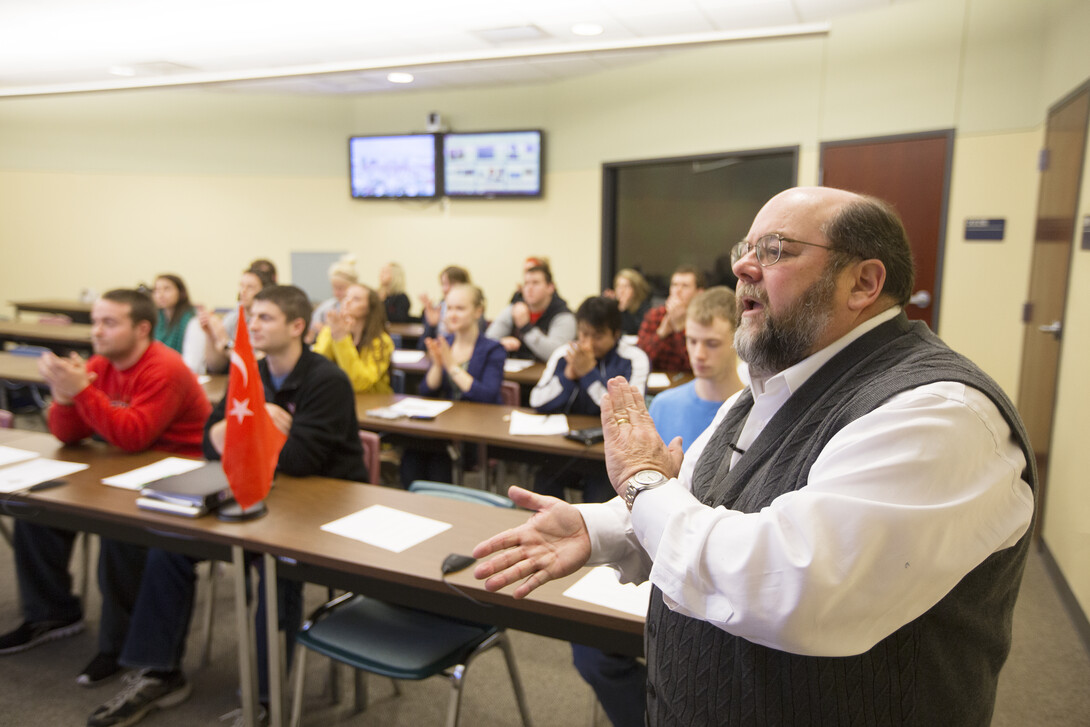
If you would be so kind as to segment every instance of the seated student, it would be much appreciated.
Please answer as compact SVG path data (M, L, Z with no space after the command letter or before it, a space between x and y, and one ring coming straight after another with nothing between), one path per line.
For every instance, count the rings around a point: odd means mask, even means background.
M204 350L206 371L211 374L219 374L226 373L228 369L230 353L237 330L238 316L237 308L228 311L221 320L216 314L201 308L198 313L199 324L207 337ZM243 272L240 278L237 298L243 307L246 323L249 323L251 305L257 293L273 284L264 273L251 268Z
M636 335L645 315L650 308L650 288L645 278L637 270L626 268L619 271L615 277L613 291L606 291L606 295L611 294L617 301L622 317L622 334L627 335Z
M386 318L389 322L402 323L410 321L410 301L405 291L405 274L401 265L395 262L389 262L380 269L378 295L385 308Z
M294 476L314 475L363 482L368 479L358 435L354 396L346 375L332 363L307 349L302 342L312 310L305 293L294 286L273 286L258 293L253 304L250 334L254 348L266 354L258 364L268 409L276 426L288 436L279 456L277 471ZM95 710L88 720L88 727L101 727L135 724L153 710L178 705L189 695L191 687L180 668L194 600L195 558L152 547L120 660L125 666L140 670L137 678L116 697ZM302 621L302 583L278 579L280 614L288 643L287 652L290 661L295 634ZM219 459L224 447L227 397L215 407L204 430L204 455L210 459ZM267 704L267 663L264 638L257 639L260 700ZM264 584L258 586L257 634L265 634Z
M426 294L422 294L420 298L423 308L422 321L424 325L424 332L419 341L419 348L424 349L426 338L436 338L447 334L445 323L445 299L451 287L458 284L467 284L471 282L470 275L466 269L452 264L442 270L439 277L442 296L438 304Z
M327 312L326 324L320 332L312 350L336 363L348 376L356 393L391 393L390 366L394 343L385 330L385 311L375 291L361 284L349 285L339 308Z
M665 304L651 309L646 314L638 332L638 346L647 353L654 371L679 372L691 372L685 346L684 324L687 308L694 295L705 287L703 274L692 266L680 266L671 275L670 292Z
M621 341L620 314L616 301L603 297L590 297L581 304L575 315L577 326L577 340L557 349L549 359L539 381L530 394L529 405L541 413L583 414L596 416L600 415L600 401L606 393L606 381L615 376L622 376L641 390L645 390L649 369L647 356L636 346ZM614 495L603 462L573 459L563 464L542 466L535 481L535 492L563 498L565 484L571 480L583 480L585 502L604 502Z
M499 343L480 334L479 320L484 310L483 294L477 286L460 284L450 288L446 300L446 326L450 332L446 337L426 339L430 366L419 388L420 395L438 398L500 404L506 354ZM422 479L451 482L452 464L445 448L419 443L406 449L401 461L401 479L403 486L408 487L414 480ZM473 448L463 448L463 458L472 457Z
M325 322L326 314L331 310L338 308L349 286L359 282L355 256L346 254L330 266L328 272L332 293L331 297L314 307L309 329L306 336L305 343L309 344L313 343Z
M526 270L523 277L522 299L507 306L488 327L486 336L501 343L509 355L518 358L534 358L541 361L547 361L557 350L575 338L576 321L565 302L557 296L551 273L547 267L536 265Z
M158 309L158 317L154 332L154 338L181 354L187 366L196 374L204 373L205 365L204 359L205 337L196 314L196 310L189 299L187 289L183 281L178 275L164 274L156 278L152 291L153 301Z
M736 309L735 296L728 288L717 286L696 294L688 307L685 325L687 352L695 377L693 381L664 391L652 399L649 412L663 441L667 443L680 436L685 451L709 425L724 401L744 386L737 372L737 360L733 345ZM596 648L572 643L573 661L582 678L591 685L611 722L617 727L643 725L646 705L646 667L634 657L608 653Z
M203 390L177 353L151 338L157 314L150 298L134 290L111 290L94 302L91 313L93 355L86 363L74 355L64 359L45 352L39 360L39 369L54 399L48 414L50 431L64 443L74 443L94 435L127 452L151 449L192 457L201 457L201 435L211 407ZM0 637L0 654L15 653L44 642L75 634L83 629L81 604L71 590L71 578L68 569L75 533L16 519L14 529L14 555L24 623L17 629ZM146 549L102 537L97 575L103 600L97 654L76 680L82 685L91 686L119 672L117 659L125 638L144 567Z
M270 284L274 285L278 283L277 278L277 270L274 264L269 259L255 259L250 265L248 269L255 272L262 274L269 280Z

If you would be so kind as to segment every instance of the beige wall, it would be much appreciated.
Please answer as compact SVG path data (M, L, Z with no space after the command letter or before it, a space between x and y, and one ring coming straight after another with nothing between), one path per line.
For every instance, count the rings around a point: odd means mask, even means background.
M484 285L493 315L511 292L520 259L531 253L551 256L562 293L572 302L596 291L599 274L601 165L605 162L796 145L800 146L800 184L817 183L820 142L949 128L956 129L940 333L1016 395L1021 339L1018 309L1025 292L1037 188L1036 156L1048 107L1090 76L1085 40L1090 28L1090 4L1082 0L914 0L835 21L829 37L741 43L686 51L572 80L514 87L332 98L240 93L211 88L0 100L0 252L12 263L0 268L0 305L13 298L75 295L82 289L130 285L170 269L188 279L195 299L214 305L229 304L240 269L256 256L268 256L286 271L291 251L351 250L359 256L365 279L374 280L381 262L397 259L405 266L411 293L435 292L437 272L448 263L464 263ZM434 109L460 130L539 126L547 131L548 192L541 201L359 202L347 197L346 139L349 135L419 130ZM1085 372L1090 354L1086 296L1090 275L1085 253L1076 253L1067 323L1046 538L1086 610L1090 610L1090 570L1086 566L1090 497L1082 483L1088 465L1079 437L1087 429ZM1001 243L966 243L960 238L965 217L1006 217L1008 238Z

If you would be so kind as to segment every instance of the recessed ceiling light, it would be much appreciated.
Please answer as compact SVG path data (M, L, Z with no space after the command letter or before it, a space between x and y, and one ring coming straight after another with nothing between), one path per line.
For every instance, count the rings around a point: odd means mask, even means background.
M600 35L604 32L604 28L600 25L595 23L578 23L572 26L571 31L574 35L587 37L591 37Z
M390 72L387 76L387 80L392 83L405 84L413 83L414 78L413 74L406 72Z
M109 73L112 75L124 77L133 77L137 75L136 69L131 66L125 66L117 65L109 68Z

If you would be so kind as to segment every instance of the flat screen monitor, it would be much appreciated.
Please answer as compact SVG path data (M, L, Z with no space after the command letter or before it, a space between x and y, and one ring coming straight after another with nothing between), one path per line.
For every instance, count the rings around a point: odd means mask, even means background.
M350 177L351 193L354 198L373 199L435 198L439 196L440 190L437 186L438 135L434 134L407 134L401 135L351 137L349 143Z
M443 136L444 192L449 197L511 198L541 197L543 192L543 133L539 130L505 131L466 133L448 133Z

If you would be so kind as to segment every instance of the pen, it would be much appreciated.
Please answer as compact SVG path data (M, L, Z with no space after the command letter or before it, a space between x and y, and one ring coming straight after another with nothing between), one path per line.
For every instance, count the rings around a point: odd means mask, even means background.
M66 480L56 479L39 483L27 488L27 492L37 492L66 484Z

